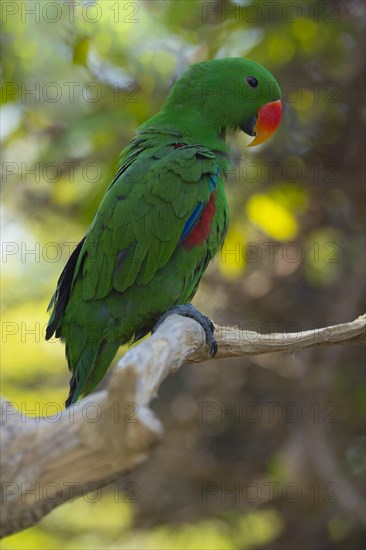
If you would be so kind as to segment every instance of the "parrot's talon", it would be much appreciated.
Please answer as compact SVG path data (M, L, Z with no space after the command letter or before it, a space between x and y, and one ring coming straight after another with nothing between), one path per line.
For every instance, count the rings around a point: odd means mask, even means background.
M195 307L190 304L183 304L172 307L162 314L154 326L152 333L154 333L159 326L165 321L168 316L175 314L194 319L201 325L205 333L206 337L206 343L208 344L210 351L210 355L213 357L217 354L218 346L214 334L214 326L212 322L209 318L198 311Z

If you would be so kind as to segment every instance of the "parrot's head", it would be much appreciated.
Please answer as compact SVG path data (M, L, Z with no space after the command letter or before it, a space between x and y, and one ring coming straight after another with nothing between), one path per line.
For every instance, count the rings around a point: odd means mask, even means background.
M239 128L247 134L256 138L248 146L260 144L267 140L278 127L282 115L281 91L278 83L271 73L258 63L242 58L227 58L203 62L191 66L175 84L170 93L167 103L170 107L178 107L183 103L189 106L190 110L196 110L207 120L207 127L213 124L219 134L225 133L227 128Z

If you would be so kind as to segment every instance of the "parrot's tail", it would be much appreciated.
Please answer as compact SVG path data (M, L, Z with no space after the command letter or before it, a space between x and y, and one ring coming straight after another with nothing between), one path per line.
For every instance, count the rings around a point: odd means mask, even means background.
M70 388L68 397L64 405L67 407L75 403L81 395L87 395L92 391L104 376L109 366L113 360L120 346L120 342L109 342L104 341L94 345L89 345L82 353L75 366L71 366L69 362L73 374L70 381ZM68 351L66 348L66 353L68 357Z

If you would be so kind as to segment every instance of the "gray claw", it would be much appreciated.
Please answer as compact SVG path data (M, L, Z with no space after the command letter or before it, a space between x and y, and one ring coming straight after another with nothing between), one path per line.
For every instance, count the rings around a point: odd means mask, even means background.
M214 334L214 326L211 320L207 317L200 313L195 307L190 304L183 304L172 307L163 313L156 323L152 331L152 333L159 327L168 316L172 314L176 314L190 318L195 320L201 325L205 332L206 337L206 341L210 349L210 354L212 357L216 355L218 347Z

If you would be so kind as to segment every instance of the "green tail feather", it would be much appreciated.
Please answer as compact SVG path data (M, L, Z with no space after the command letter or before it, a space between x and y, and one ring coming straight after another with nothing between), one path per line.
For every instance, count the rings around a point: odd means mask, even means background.
M91 392L104 376L109 366L117 353L119 346L119 342L106 342L104 341L93 346L88 346L82 353L74 369L74 373L70 381L70 392L64 406L68 407L79 399L80 395L86 395Z

